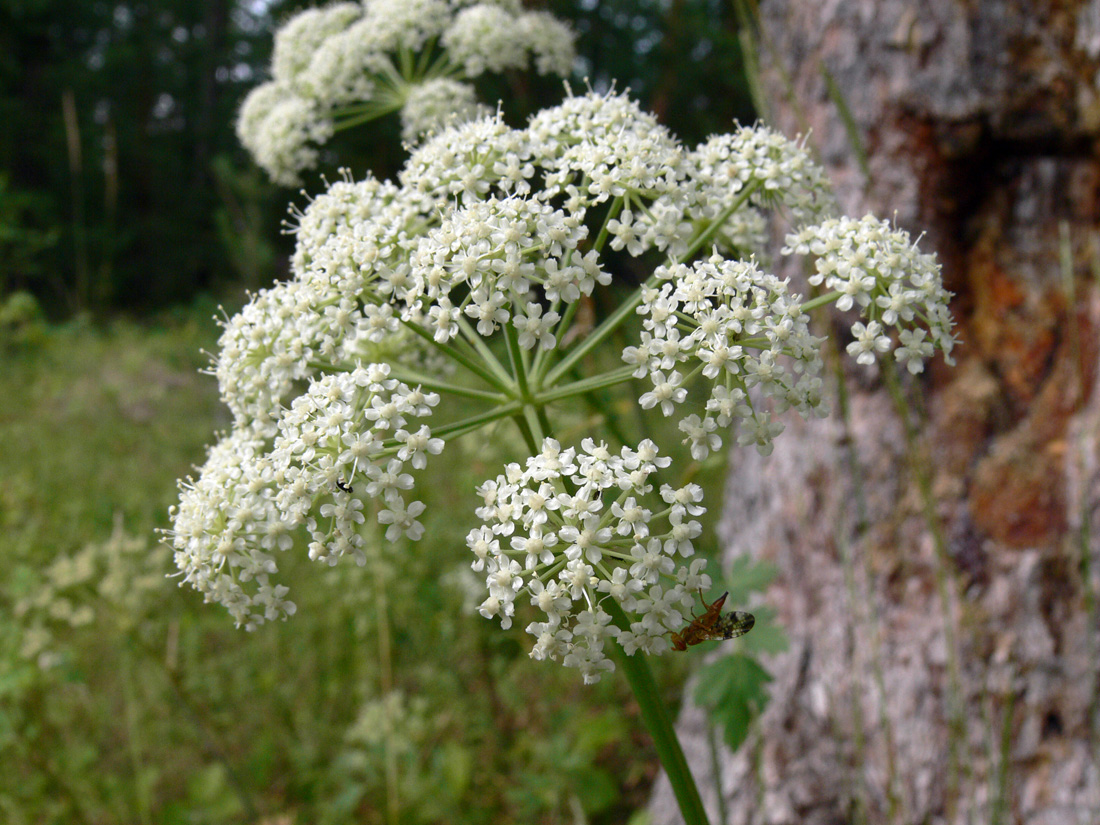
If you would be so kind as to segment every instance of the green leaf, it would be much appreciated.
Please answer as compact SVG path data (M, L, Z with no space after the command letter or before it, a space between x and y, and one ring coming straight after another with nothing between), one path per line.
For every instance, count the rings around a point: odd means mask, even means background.
M624 717L616 710L580 717L577 722L572 749L580 754L584 754L585 759L594 760L599 752L609 746L622 741L629 735L629 729Z
M753 607L753 614L756 620L752 630L740 640L740 648L755 655L764 653L773 654L785 652L789 647L789 640L783 628L775 620L775 610L766 606Z
M747 555L742 555L734 559L727 579L723 588L729 591L728 604L733 605L742 605L746 603L751 592L763 592L777 575L777 568L772 563L756 560Z
M620 800L620 790L618 784L605 769L594 766L575 775L575 782L573 790L586 813L594 815L601 813Z
M722 729L725 741L733 749L737 749L745 740L751 723L762 711L769 699L766 686L773 678L753 657L735 652L705 666L699 672L699 681L695 691L695 702L708 710L711 720Z

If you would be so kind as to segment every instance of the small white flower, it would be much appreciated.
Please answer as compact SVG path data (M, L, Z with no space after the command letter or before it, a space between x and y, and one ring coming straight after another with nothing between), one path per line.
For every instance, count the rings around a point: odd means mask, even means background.
M918 374L924 370L924 361L932 357L934 350L931 341L925 340L926 332L922 329L904 329L899 332L900 345L895 351L895 356L898 362L906 365L911 374Z
M707 458L711 451L717 450L721 445L721 438L716 434L717 423L709 417L701 420L698 415L693 414L680 421L679 428L686 436L683 443L690 444L690 450L692 457L696 460L701 461Z
M513 324L519 333L518 341L520 346L525 349L532 349L538 346L543 349L552 349L557 342L553 330L561 316L553 311L543 314L543 307L539 303L529 302L525 308L525 314L517 315L513 318Z
M856 322L852 327L852 333L857 339L847 345L847 353L856 357L857 363L868 365L874 364L876 360L875 354L889 351L891 344L889 337L884 334L884 329L881 324L876 321L872 321L866 325L861 322Z
M663 414L667 416L672 414L676 404L683 403L687 395L686 389L680 386L682 378L678 371L673 371L667 376L660 370L652 372L653 390L642 395L639 399L640 406L644 409L649 409L659 404Z

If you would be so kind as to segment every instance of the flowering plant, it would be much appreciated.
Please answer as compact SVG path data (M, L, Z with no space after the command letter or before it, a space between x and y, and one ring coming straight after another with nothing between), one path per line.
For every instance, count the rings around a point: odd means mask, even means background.
M955 341L936 260L917 251L905 233L874 217L836 218L824 177L803 146L762 127L739 129L688 150L625 95L589 93L533 115L525 129L511 129L497 116L449 126L414 150L396 182L339 180L297 215L293 278L261 292L225 326L213 369L235 421L194 479L184 482L169 537L182 578L248 628L294 613L287 586L277 583L278 554L293 547L304 529L310 558L334 565L347 555L362 562L371 540L420 539L426 503L415 496L416 476L456 438L503 421L515 422L528 455L482 485L467 543L487 591L479 612L508 628L521 609L534 608L532 657L559 661L592 683L621 663L637 692L649 692L638 653L663 654L693 618L693 602L712 583L692 543L700 536L703 490L694 484L675 486L659 479L672 457L651 439L613 449L597 437L564 446L555 435L554 420L566 402L639 379L648 385L638 404L675 419L693 458L704 459L729 437L768 453L782 426L778 412L823 415L821 344L810 330L809 312L830 303L858 314L847 349L862 364L889 354L916 374L937 348L949 355ZM791 224L780 254L807 257L817 295L807 301L765 269L769 212ZM671 777L679 752L661 711L643 709ZM615 367L594 373L592 356L616 332L636 336ZM597 290L619 303L596 327L585 329L578 310ZM478 407L466 418L435 423L443 395ZM652 273L632 292L614 283L632 257Z
M543 11L524 11L519 0L364 0L305 10L289 19L276 34L270 80L253 89L243 103L237 124L238 138L276 184L297 185L302 171L316 167L320 147L339 131L399 110L404 141L413 142L447 122L467 120L487 113L470 82L483 74L526 69L531 63L539 74L568 75L574 60L574 36L568 25Z
M517 422L531 456L478 488L483 504L467 540L490 591L480 611L509 625L517 599L528 600L546 614L529 628L539 640L532 654L578 667L590 682L612 666L602 651L605 638L614 637L629 651L663 652L709 580L693 554L703 491L655 484L654 477L670 461L651 440L613 452L604 442L587 438L579 450L562 447L553 437L550 411L567 399L641 377L650 384L639 405L675 417L695 459L721 447L726 433L767 453L781 428L777 411L823 414L820 343L809 329L808 309L831 302L861 312L847 350L865 364L888 352L915 373L937 347L949 353L952 344L946 294L933 259L916 251L905 234L874 218L833 219L824 179L803 148L763 128L742 129L685 152L667 130L623 95L588 93L535 115L525 129L510 129L496 116L450 127L415 150L396 182L339 180L298 215L294 279L260 292L225 328L213 370L234 417L233 429L214 447L198 478L185 484L170 537L184 578L248 627L293 613L286 586L274 584L278 552L292 547L296 528L306 527L310 558L333 564L346 555L362 559L367 515L384 527L387 540L421 538L423 502L411 499L415 475L453 439L506 418ZM571 336L581 299L613 281L608 261L614 250L665 259L647 280L589 335ZM761 213L778 208L795 223L782 252L812 257L811 283L830 290L807 302L756 262L766 242ZM572 370L633 315L641 316L640 340L622 353L623 366L577 380ZM464 421L428 426L442 393L472 399L485 409ZM631 616L629 628L615 627L603 605L613 601ZM687 385L702 384L707 401L689 405ZM656 490L664 508L645 503ZM475 382L454 379L455 367Z

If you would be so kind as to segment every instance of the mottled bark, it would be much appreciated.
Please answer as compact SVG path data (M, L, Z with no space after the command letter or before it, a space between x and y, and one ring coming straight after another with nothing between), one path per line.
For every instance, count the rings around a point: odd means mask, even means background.
M725 505L724 535L730 555L746 553L776 563L781 575L766 597L790 632L791 650L766 662L774 674L773 697L753 737L737 755L723 751L715 780L703 714L688 703L679 727L712 814L720 787L731 823L1100 823L1097 594L1100 590L1100 393L1096 393L1100 270L1100 3L933 0L768 0L762 4L762 80L774 106L770 120L788 134L807 130L836 184L846 213L891 216L940 255L962 341L955 369L940 364L904 388L913 405L901 416L881 377L846 367L850 415L790 424L770 459L736 450ZM850 111L871 172L864 176L830 82ZM656 823L678 822L667 787L659 783L653 806Z

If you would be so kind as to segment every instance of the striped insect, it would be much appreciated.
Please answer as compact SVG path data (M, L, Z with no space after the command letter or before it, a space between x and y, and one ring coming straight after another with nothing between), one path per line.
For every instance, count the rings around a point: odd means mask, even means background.
M705 609L702 615L692 617L692 622L680 632L672 632L670 636L673 650L684 651L689 647L710 640L724 640L736 638L750 631L754 625L755 619L753 615L747 612L733 611L723 614L722 609L728 595L728 591L708 605L705 601L700 590L700 599Z

